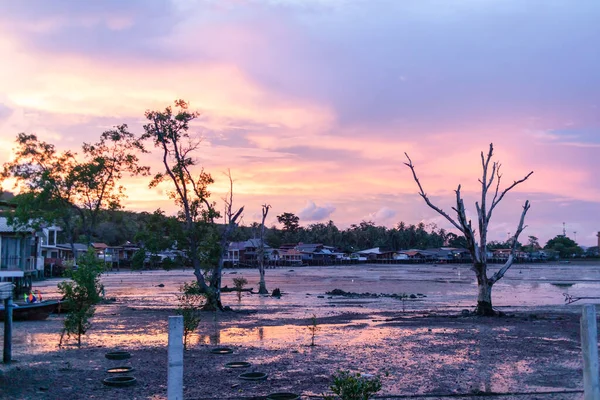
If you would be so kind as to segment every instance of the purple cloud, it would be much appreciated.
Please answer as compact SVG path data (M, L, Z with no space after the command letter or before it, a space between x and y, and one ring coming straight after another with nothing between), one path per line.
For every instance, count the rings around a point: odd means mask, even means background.
M330 218L331 214L335 211L335 207L329 204L322 206L317 206L314 201L308 201L306 205L298 214L300 221L307 221L305 222L314 221L320 221L325 219Z

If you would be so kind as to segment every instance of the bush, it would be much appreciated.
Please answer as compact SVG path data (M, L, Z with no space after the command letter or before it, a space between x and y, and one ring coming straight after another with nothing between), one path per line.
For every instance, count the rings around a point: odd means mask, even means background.
M144 249L140 248L134 254L131 261L131 269L134 270L139 270L143 269L145 260L145 253Z
M241 298L242 290L247 283L248 283L247 279L242 276L238 277L233 278L233 284L236 291L237 289L238 301L241 301Z
M77 336L78 347L81 347L81 336L84 335L91 326L90 320L93 316L95 312L95 306L102 298L101 294L104 288L100 281L100 276L103 271L103 264L101 260L98 260L94 251L90 250L78 260L79 264L77 268L70 267L66 269L66 275L72 279L69 281L64 281L58 284L58 290L63 296L63 300L68 303L71 310L67 315L64 321L64 327L61 333L59 344L61 347L65 333L68 338L73 335Z
M201 292L197 282L192 282L188 283L184 283L180 288L181 293L177 296L179 303L177 314L183 316L184 334L184 349L187 349L189 335L195 331L198 327L201 319L199 313L205 301L205 295Z
M175 268L177 264L176 263L176 262L168 257L167 257L162 260L162 267L165 271L169 271Z
M376 393L381 390L382 385L379 376L368 376L357 373L353 373L349 371L339 370L334 376L334 380L333 385L329 388L338 396L324 396L325 400L334 400L338 399L343 400L368 400Z

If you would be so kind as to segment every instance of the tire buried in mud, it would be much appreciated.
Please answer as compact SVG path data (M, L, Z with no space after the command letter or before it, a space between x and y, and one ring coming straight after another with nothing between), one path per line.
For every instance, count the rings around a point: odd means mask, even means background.
M132 356L129 352L125 351L116 351L112 352L105 353L105 357L110 360L123 360L128 359Z
M299 400L300 396L298 394L292 393L283 392L279 393L273 393L266 396L266 400Z
M102 381L104 385L112 387L127 387L135 385L137 381L135 377L129 376L117 376L115 377L111 377L103 379Z
M250 372L246 373L239 374L239 378L243 380L257 381L266 379L268 375L266 373L260 372Z

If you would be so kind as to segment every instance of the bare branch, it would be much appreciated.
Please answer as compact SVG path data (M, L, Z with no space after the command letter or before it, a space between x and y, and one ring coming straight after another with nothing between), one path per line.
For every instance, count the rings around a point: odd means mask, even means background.
M521 233L526 227L524 224L525 217L530 207L529 201L527 200L524 205L519 224L516 232L512 239L513 240L511 248L511 252L507 261L502 268L493 275L489 280L489 284L493 284L502 278L506 272L513 264L517 245L518 238Z
M502 192L498 198L494 200L491 206L487 216L487 220L489 221L492 215L492 213L494 209L500 202L506 194L507 193L516 186L525 181L533 174L533 171L531 171L523 178L517 181L515 181L507 188ZM499 186L499 182L498 180L498 184Z
M457 206L452 209L456 211L459 218L459 221L462 227L462 231L467 241L467 248L472 251L472 255L475 260L479 260L478 253L475 244L475 235L472 226L471 221L467 219L463 200L460 193L461 189L461 185L459 185L456 191L456 200Z
M464 234L464 231L462 227L444 211L433 204L426 195L418 178L411 160L407 153L404 153L408 160L408 163L403 163L411 169L413 177L419 188L419 192L420 196L424 199L427 205L443 216L453 225L460 231Z

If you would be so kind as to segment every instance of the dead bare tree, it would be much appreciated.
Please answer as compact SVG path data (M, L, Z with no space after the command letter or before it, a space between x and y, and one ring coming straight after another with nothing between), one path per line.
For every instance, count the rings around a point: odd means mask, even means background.
M271 206L264 203L262 206L262 216L260 236L259 260L259 272L260 276L259 289L259 294L267 294L269 293L266 287L265 278L265 273L264 258L265 260L264 241L265 221Z
M419 188L419 195L423 198L427 205L445 218L464 235L467 243L467 248L471 255L473 262L472 269L475 273L478 285L478 293L476 315L496 315L492 307L492 286L503 277L514 261L518 237L525 228L524 221L530 206L529 200L525 201L517 229L512 238L511 252L505 264L489 278L487 271L487 238L488 226L494 210L510 190L527 180L533 174L533 170L523 178L514 182L504 190L500 191L500 186L502 175L500 171L501 164L495 161L492 163L490 172L490 164L493 154L493 144L490 144L488 155L481 151L482 173L482 178L478 180L481 184L481 203L475 202L478 219L479 241L478 241L470 220L467 218L463 200L461 196L461 184L456 191L456 206L451 208L458 214L456 220L431 202L424 190L418 178L412 160L405 152L408 162L404 164L411 169L413 177ZM488 193L492 187L494 194L488 208Z
M220 247L221 251L217 265L217 269L211 278L210 283L211 288L219 293L219 300L220 298L220 292L222 277L222 272L225 259L228 253L229 245L229 238L236 228L239 220L242 216L245 207L240 207L237 211L233 212L233 179L229 168L226 175L228 177L230 185L230 189L226 196L223 199L225 203L225 213L224 217L225 221L225 227L223 232L220 237Z

